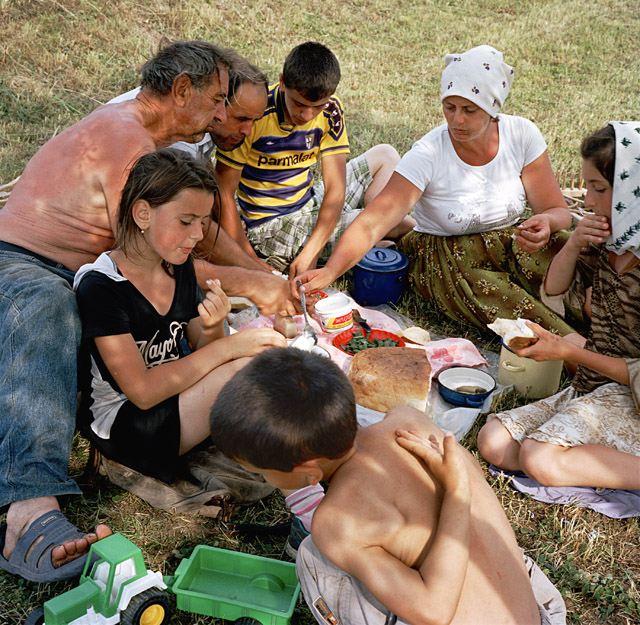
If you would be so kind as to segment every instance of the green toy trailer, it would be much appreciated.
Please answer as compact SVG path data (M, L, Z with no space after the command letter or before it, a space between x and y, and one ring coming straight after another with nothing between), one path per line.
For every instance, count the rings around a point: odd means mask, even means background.
M300 590L294 564L268 558L200 545L194 549L190 557L181 561L174 577L165 577L165 581L176 596L178 609L231 621L235 620L235 625L289 625Z
M28 617L24 625L167 625L173 603L167 591L175 593L178 609L228 620L235 620L235 625L289 625L300 589L296 576L294 564L202 545L195 548L190 558L181 561L175 575L163 577L160 573L147 571L140 549L120 534L115 534L97 542L92 545L78 586L50 600Z

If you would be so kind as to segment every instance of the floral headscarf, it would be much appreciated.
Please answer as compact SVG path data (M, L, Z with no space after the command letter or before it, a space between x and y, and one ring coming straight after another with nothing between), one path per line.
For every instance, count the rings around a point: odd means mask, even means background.
M613 121L608 123L615 129L615 162L611 214L611 227L612 233L606 243L606 248L620 255L630 250L635 256L640 257L640 122L627 122Z
M459 96L469 100L488 113L491 117L495 117L506 100L514 75L512 67L502 61L502 53L488 45L483 45L471 49L461 54L446 54L445 59L446 66L442 74L441 83L441 101L450 96Z

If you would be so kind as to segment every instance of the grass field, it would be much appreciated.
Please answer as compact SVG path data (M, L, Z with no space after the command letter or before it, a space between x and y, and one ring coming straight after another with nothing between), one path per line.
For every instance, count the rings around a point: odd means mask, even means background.
M353 0L330 4L265 1L192 0L182 3L145 0L0 0L0 185L15 178L41 144L112 97L137 85L139 66L154 53L162 37L173 39L204 39L235 48L266 71L274 82L290 47L312 38L331 46L341 62L343 77L337 92L344 103L353 155L381 142L391 143L403 154L414 141L443 120L439 102L439 81L445 53L459 52L486 42L503 51L505 60L515 68L515 80L503 112L529 117L536 122L547 141L555 171L578 171L578 146L582 137L613 119L637 119L640 112L640 41L640 12L637 0L570 0L563 2L548 0L405 1ZM566 598L570 623L626 625L640 622L640 530L638 519L615 521L576 506L550 507L513 492L500 480L490 480L507 512L522 547L535 558ZM85 487L85 495L65 508L70 518L84 529L104 521L137 543L144 550L149 566L172 574L179 560L200 542L283 558L284 536L244 540L223 530L211 519L172 515L156 510L101 478ZM0 625L19 624L33 607L69 587L68 583L36 585L0 573ZM496 348L490 337L443 321L423 302L409 295L400 309L420 325L449 336L467 336L478 345ZM272 524L288 518L283 502L275 495L255 506L236 509L233 521ZM72 475L80 477L86 460L86 443L77 440L71 461ZM212 622L186 613L174 615L171 624L194 625ZM292 620L296 625L311 625L312 619L302 604ZM478 423L464 442L474 452ZM515 405L521 399L507 396L506 406Z

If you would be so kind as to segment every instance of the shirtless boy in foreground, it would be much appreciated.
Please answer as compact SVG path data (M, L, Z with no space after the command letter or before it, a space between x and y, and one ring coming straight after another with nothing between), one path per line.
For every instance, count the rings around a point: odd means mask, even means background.
M281 489L301 489L328 480L329 490L314 513L310 537L303 542L298 553L297 571L307 603L318 623L377 624L396 622L413 624L522 625L565 623L566 613L562 597L532 560L522 555L503 510L473 457L417 410L407 407L393 409L381 423L359 430L356 420L354 394L346 377L338 367L322 357L295 349L275 348L263 352L226 384L211 411L211 431L219 450Z

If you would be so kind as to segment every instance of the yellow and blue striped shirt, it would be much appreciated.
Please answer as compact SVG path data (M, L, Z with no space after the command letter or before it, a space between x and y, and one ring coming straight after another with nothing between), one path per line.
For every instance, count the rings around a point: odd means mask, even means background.
M307 124L293 127L286 119L283 97L277 84L270 88L267 107L261 119L255 123L251 135L230 151L217 150L217 160L231 168L243 170L237 192L241 216L249 228L281 215L288 214L300 209L313 197L313 175L310 168L322 157L335 154L349 153L349 146L341 102L333 95L322 112Z

